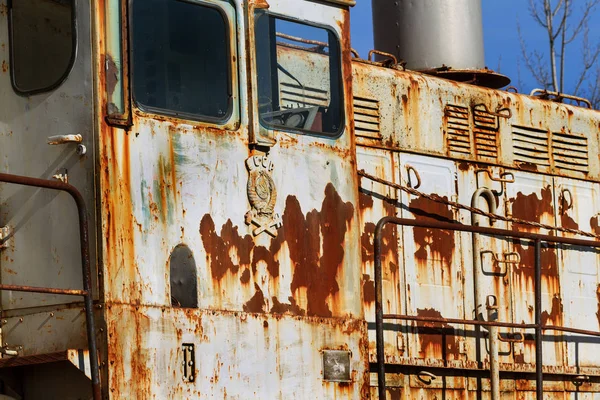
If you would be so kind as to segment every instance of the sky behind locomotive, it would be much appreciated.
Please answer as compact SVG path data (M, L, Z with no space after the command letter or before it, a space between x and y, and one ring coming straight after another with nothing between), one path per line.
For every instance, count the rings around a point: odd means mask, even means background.
M546 53L548 45L544 30L534 22L528 10L529 1L523 0L482 0L485 50L485 58L487 67L510 77L512 81L512 85L519 86L519 80L523 85L518 90L527 93L538 86L523 64L521 49L516 21L520 22L522 33L530 50L537 49ZM357 4L352 10L352 46L359 52L362 57L366 57L373 44L371 0L357 0ZM581 61L580 50L581 42L575 43L567 51L566 82L575 80L580 70L579 65ZM590 21L590 40L598 40L600 36L600 10L596 10ZM580 0L575 2L575 10L573 15L575 19L581 14L579 8L585 3Z

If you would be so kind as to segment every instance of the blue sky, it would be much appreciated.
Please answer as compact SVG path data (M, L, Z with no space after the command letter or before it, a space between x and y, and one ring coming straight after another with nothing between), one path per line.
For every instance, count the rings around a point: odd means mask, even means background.
M513 85L518 86L519 77L524 86L519 88L521 92L528 92L533 88L538 86L523 64L517 28L517 19L520 23L523 35L530 49L536 49L546 52L547 42L544 37L545 33L542 28L535 24L528 10L529 0L482 0L486 64L488 68L498 71L510 77ZM352 45L364 58L373 47L371 0L357 0L357 4L351 11L352 32ZM580 55L580 43L573 43L572 47L567 50L567 65L565 69L566 82L574 81L579 71ZM590 21L590 40L600 42L600 10L596 10ZM576 10L573 17L579 16L578 7L582 6L583 0L574 0Z

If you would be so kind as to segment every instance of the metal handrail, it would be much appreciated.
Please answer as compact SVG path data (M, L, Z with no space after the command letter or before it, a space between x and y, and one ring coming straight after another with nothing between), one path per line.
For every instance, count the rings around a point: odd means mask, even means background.
M542 297L541 288L541 242L588 247L600 248L600 241L587 240L500 229L433 221L422 221L392 217L383 217L377 224L374 237L374 255L376 336L376 351L379 399L386 399L385 368L384 337L383 320L388 319L455 323L472 325L526 328L535 330L536 354L536 399L543 400L543 374L542 331L547 330L554 330L594 336L600 336L600 332L563 327L543 325L541 321L541 301ZM524 239L535 242L535 275L534 279L535 297L535 324L517 324L487 321L454 319L431 318L403 315L383 314L383 302L381 252L381 242L382 230L388 223L403 226L475 233L491 236Z
M0 173L0 183L6 183L67 192L74 200L77 206L79 222L79 229L83 282L83 290L58 289L11 285L0 285L0 291L4 290L39 293L46 293L75 296L83 296L86 319L86 323L89 352L93 398L95 400L101 400L98 358L93 310L93 301L90 260L87 209L82 195L74 186L57 180L50 180Z

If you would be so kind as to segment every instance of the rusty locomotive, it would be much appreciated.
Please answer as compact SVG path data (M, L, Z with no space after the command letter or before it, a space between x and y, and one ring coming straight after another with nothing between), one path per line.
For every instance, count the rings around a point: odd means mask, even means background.
M0 0L0 103L0 262L1 324L0 395L10 399L464 399L596 399L600 394L600 241L600 115L584 99L545 92L523 95L505 90L508 79L484 68L480 0L374 2L376 50L363 60L350 44L350 0ZM416 25L428 28L415 37Z

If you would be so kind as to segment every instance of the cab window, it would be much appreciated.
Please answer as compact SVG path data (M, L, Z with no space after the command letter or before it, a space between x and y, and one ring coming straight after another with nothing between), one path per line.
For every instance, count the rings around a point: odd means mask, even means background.
M340 48L338 38L331 30L281 18L262 12L258 12L255 19L257 77L258 81L258 104L261 124L268 128L297 131L335 136L342 132L343 118Z
M13 0L8 3L9 8L11 63L11 71L12 83L15 91L21 94L32 94L52 90L62 83L66 78L72 66L75 55L75 27L74 19L75 13L73 0Z
M171 115L183 118L220 122L227 120L232 111L232 94L229 40L229 24L225 15L220 8L211 2L203 1L163 0L134 0L132 7L132 63L133 97L138 107L145 111Z

